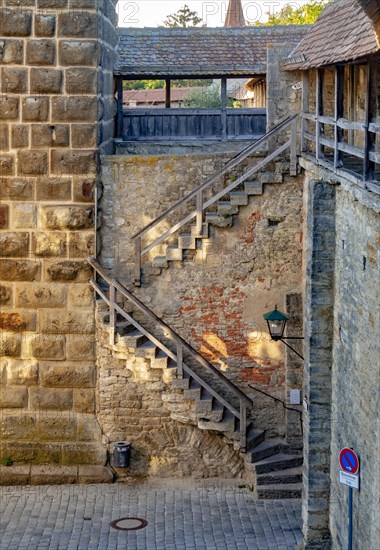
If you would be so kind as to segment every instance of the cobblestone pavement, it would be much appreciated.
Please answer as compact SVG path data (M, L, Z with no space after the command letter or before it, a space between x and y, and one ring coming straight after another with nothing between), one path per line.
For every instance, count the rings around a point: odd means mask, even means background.
M299 500L284 500L280 501L254 500L248 488L208 481L198 482L161 482L152 483L120 483L109 485L14 487L0 487L0 550L7 550L180 550L292 550L302 539L300 528L301 505ZM109 526L111 521L127 517L145 518L149 522L146 528L133 531L120 531Z

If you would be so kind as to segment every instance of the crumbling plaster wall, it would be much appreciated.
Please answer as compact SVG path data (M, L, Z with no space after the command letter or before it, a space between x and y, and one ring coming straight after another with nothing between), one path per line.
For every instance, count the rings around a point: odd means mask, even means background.
M255 397L254 416L256 426L268 429L268 434L285 435L285 418L283 406L253 391L250 384L286 401L284 345L269 340L262 315L277 303L282 310L286 310L286 295L300 293L302 273L302 178L285 176L283 183L264 183L264 194L251 197L249 205L241 208L239 215L234 216L234 227L210 228L210 238L203 241L198 250L183 262L175 262L160 275L146 274L141 288L133 288L134 262L133 234L197 185L228 159L228 155L197 155L121 156L103 159L104 194L101 203L103 219L103 241L113 243L102 251L102 263L107 266L133 290L141 300L247 393ZM276 167L276 171L262 175L264 181L281 181L287 164L281 161ZM301 379L294 374L288 387L300 387ZM295 361L295 370L302 372L300 365Z

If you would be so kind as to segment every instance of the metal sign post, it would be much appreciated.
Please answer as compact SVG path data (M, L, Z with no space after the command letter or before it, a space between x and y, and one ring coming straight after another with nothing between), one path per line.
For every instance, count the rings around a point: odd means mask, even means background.
M359 469L359 459L355 452L349 448L343 448L340 452L339 457L339 461L341 469L339 473L339 482L349 487L348 498L348 550L352 550L352 541L353 523L352 519L353 511L353 489L359 489L359 477L358 473Z

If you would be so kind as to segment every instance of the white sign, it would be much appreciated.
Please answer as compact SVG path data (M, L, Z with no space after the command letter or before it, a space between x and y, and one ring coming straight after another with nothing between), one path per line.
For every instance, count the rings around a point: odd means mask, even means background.
M347 473L342 470L340 470L339 475L339 479L340 483L356 489L359 489L359 476L354 474Z
M291 389L289 392L289 400L290 404L299 405L301 402L301 391L298 389Z

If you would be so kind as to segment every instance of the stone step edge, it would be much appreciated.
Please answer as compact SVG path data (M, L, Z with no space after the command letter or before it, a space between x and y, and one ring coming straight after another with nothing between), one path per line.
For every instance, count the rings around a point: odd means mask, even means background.
M65 466L63 465L41 465L27 464L24 465L0 466L0 486L48 485L67 484L113 483L114 479L114 475L110 466L88 465Z

